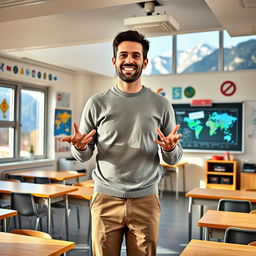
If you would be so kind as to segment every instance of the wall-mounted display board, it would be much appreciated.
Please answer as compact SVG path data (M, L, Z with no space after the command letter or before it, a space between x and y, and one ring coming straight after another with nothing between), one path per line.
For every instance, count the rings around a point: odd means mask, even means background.
M200 151L211 152L243 152L243 123L244 125L243 116L243 102L233 103L215 103L210 106L192 106L189 104L173 104L177 124L180 124L180 128L178 132L182 134L182 137L180 141L184 150L194 152Z

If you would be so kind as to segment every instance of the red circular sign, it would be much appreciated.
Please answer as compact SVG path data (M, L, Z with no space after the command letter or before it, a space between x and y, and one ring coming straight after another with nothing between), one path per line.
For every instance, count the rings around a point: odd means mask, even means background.
M236 91L236 86L234 82L230 81L226 81L221 84L221 88L220 89L222 94L226 96L232 96Z

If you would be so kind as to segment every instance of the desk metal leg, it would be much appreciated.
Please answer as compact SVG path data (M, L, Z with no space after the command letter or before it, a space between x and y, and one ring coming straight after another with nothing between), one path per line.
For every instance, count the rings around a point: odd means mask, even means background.
M3 221L3 231L6 232L7 230L7 225L6 218L4 218Z
M185 189L186 186L185 181L185 166L184 164L182 168L183 172L183 192L185 193L186 192Z
M192 197L189 197L188 212L188 243L190 242L192 235L192 199L193 201Z
M209 240L209 230L206 226L204 229L204 240L207 241Z
M204 205L200 205L200 219L203 215L204 213ZM204 228L200 227L200 240L204 239L203 238L203 229Z
M51 198L48 198L47 201L48 213L48 215L47 218L48 216L47 221L47 232L52 235L51 232Z
M176 169L176 200L178 200L179 196L179 167L174 168Z
M69 196L65 195L65 213L66 229L66 240L69 241L69 221L68 206L69 208L68 203L68 197Z

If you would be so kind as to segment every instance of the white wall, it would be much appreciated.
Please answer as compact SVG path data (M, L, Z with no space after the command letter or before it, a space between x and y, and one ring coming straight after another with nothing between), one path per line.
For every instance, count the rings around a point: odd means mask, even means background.
M210 99L214 102L236 102L245 101L245 137L244 135L245 142L244 153L235 155L235 159L239 160L240 164L240 169L243 162L251 162L255 163L256 141L256 137L254 136L249 138L247 133L248 125L248 103L252 101L256 101L256 88L255 84L256 78L256 71L238 71L234 72L223 72L201 73L176 75L148 76L143 77L143 84L155 91L160 88L164 89L166 93L166 97L173 103L190 103L192 99ZM204 183L205 176L204 175L204 162L206 159L210 159L213 154L201 153L187 153L185 152L181 161L187 161L190 163L186 167L185 174L186 172L186 191L191 189ZM196 89L196 93L194 97L190 99L186 98L183 96L181 100L172 100L171 95L171 91L172 87L178 87L185 88L190 85ZM92 80L93 91L94 93L105 90L110 87L115 83L115 79L99 77ZM236 93L232 96L227 97L222 95L220 91L220 85L227 80L231 80L236 84L237 88ZM180 181L180 187L182 190L182 184Z

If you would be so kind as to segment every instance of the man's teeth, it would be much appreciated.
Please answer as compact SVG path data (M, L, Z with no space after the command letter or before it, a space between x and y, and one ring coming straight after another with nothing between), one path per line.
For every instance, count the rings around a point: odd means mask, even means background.
M128 71L132 71L136 68L130 67L124 67L124 70Z

